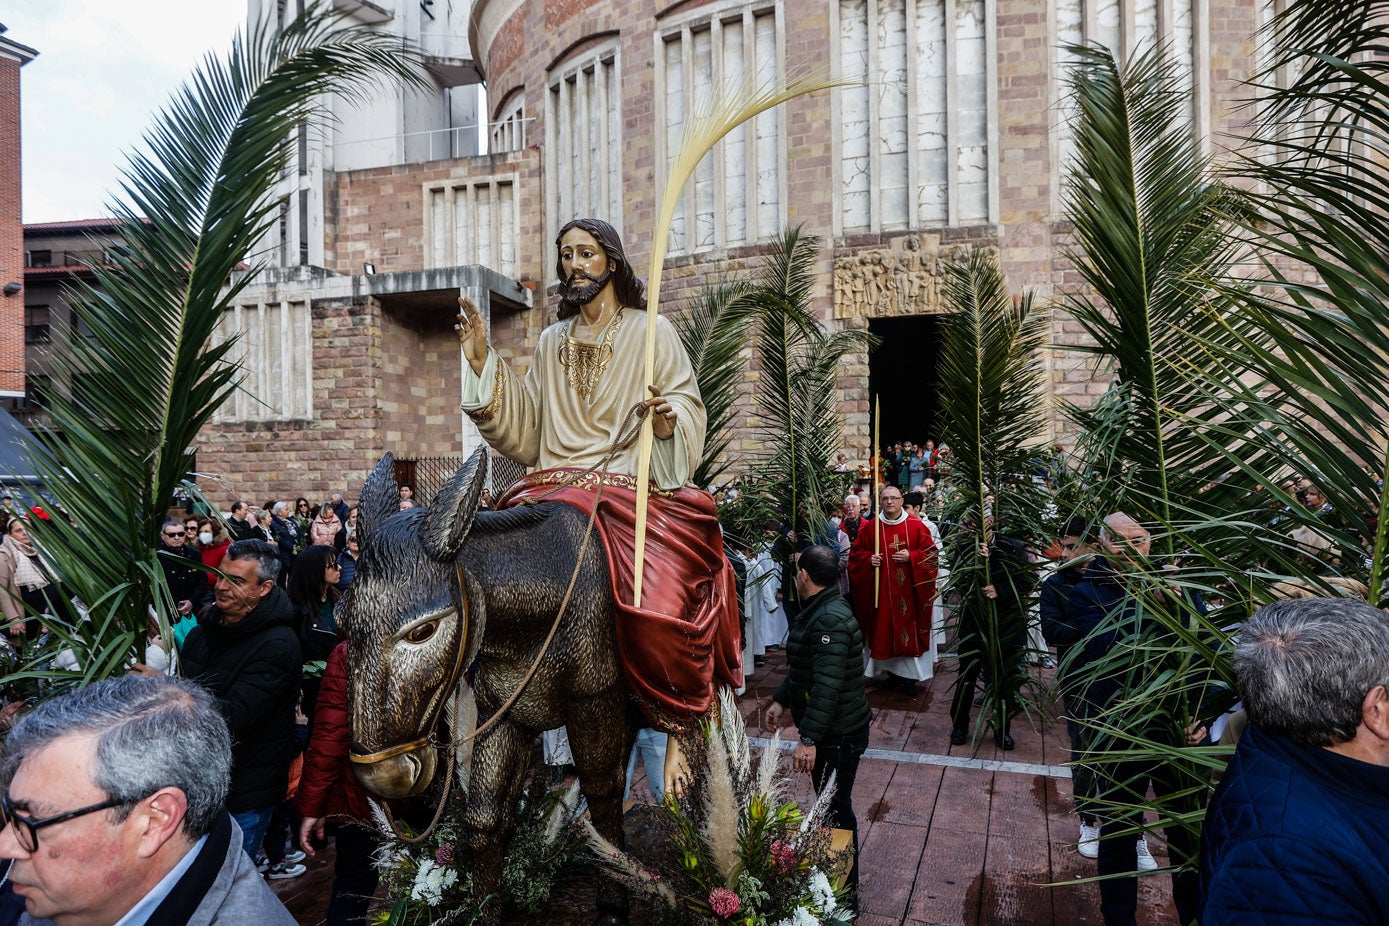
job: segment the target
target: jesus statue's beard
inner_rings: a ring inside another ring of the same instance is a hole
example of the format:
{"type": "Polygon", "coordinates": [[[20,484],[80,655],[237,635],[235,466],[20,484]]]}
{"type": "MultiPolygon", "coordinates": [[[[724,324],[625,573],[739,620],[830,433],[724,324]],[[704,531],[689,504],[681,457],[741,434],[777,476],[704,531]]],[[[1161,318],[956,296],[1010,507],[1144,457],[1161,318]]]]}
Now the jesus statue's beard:
{"type": "Polygon", "coordinates": [[[609,268],[597,279],[591,277],[581,271],[577,270],[572,274],[569,282],[561,284],[561,296],[569,301],[578,305],[586,305],[596,299],[609,282],[613,274],[613,270],[609,268]]]}

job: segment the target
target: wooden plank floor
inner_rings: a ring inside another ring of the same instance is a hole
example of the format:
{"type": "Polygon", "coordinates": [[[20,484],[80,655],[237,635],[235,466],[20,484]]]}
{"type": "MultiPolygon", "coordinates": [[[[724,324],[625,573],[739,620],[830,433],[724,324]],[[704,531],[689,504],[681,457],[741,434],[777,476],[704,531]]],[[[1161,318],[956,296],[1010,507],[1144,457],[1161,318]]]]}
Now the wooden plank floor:
{"type": "MultiPolygon", "coordinates": [[[[1072,810],[1069,779],[1054,772],[1069,759],[1063,725],[1047,717],[1014,721],[1015,751],[998,751],[991,736],[956,747],[948,742],[953,664],[937,663],[937,676],[912,696],[870,685],[869,696],[875,712],[869,748],[893,754],[864,757],[853,793],[860,828],[861,924],[868,926],[1071,926],[1101,923],[1096,885],[1068,883],[1095,874],[1095,863],[1077,854],[1078,820],[1072,810]]],[[[302,925],[321,925],[332,882],[332,854],[330,849],[309,862],[306,876],[271,885],[302,925]]],[[[741,705],[752,737],[770,736],[760,728],[760,718],[786,671],[781,653],[771,653],[750,680],[741,705]]],[[[1170,878],[1162,875],[1140,879],[1138,922],[1143,926],[1176,926],[1170,900],[1170,878]]],[[[793,793],[806,800],[813,795],[807,775],[796,775],[793,793]]],[[[1160,864],[1166,864],[1166,852],[1156,835],[1148,840],[1160,864]]],[[[647,795],[643,770],[639,767],[633,796],[647,795]]]]}

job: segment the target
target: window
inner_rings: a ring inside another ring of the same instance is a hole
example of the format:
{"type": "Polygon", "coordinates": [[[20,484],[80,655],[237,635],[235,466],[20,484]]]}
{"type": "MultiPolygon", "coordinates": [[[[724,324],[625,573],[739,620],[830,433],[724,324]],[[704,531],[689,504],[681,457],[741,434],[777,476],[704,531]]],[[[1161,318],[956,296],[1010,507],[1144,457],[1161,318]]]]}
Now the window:
{"type": "Polygon", "coordinates": [[[52,389],[52,377],[46,374],[28,374],[25,378],[25,395],[22,406],[27,409],[42,409],[48,407],[48,399],[52,389]]]}
{"type": "Polygon", "coordinates": [[[25,344],[49,343],[50,339],[50,314],[48,305],[25,306],[25,344]]]}
{"type": "Polygon", "coordinates": [[[512,278],[517,274],[517,232],[518,220],[515,177],[505,177],[441,186],[425,186],[426,206],[425,251],[427,267],[445,267],[480,264],[512,278]]]}
{"type": "Polygon", "coordinates": [[[52,266],[52,253],[51,249],[37,249],[28,251],[28,266],[34,268],[44,268],[52,266]]]}
{"type": "Polygon", "coordinates": [[[838,0],[835,60],[838,74],[847,79],[868,77],[869,83],[843,88],[834,95],[840,131],[835,141],[838,194],[835,234],[873,233],[919,227],[978,224],[996,220],[996,153],[989,146],[989,123],[995,107],[991,9],[986,0],[838,0]]]}
{"type": "Polygon", "coordinates": [[[1062,117],[1055,121],[1053,202],[1059,209],[1061,180],[1074,156],[1074,144],[1071,127],[1076,114],[1069,100],[1069,68],[1074,59],[1066,53],[1065,47],[1072,44],[1097,43],[1109,49],[1120,66],[1137,51],[1151,48],[1155,42],[1166,42],[1181,72],[1190,96],[1185,117],[1198,137],[1204,141],[1208,138],[1209,115],[1207,70],[1210,62],[1197,60],[1197,50],[1203,42],[1204,15],[1195,15],[1202,0],[1056,0],[1056,78],[1053,82],[1059,94],[1057,104],[1062,117]]]}
{"type": "Polygon", "coordinates": [[[607,221],[620,231],[622,227],[622,184],[621,107],[619,65],[615,46],[604,46],[550,74],[546,123],[547,175],[547,240],[554,240],[560,226],[576,217],[594,217],[607,221]]]}
{"type": "MultiPolygon", "coordinates": [[[[700,163],[685,189],[672,221],[670,243],[671,252],[692,252],[749,244],[775,236],[783,223],[781,115],[778,107],[732,130],[700,163]]],[[[657,40],[658,81],[656,97],[663,105],[663,130],[657,140],[662,146],[658,161],[669,169],[680,147],[688,120],[707,106],[717,87],[764,84],[781,73],[779,31],[775,9],[750,8],[703,16],[664,30],[657,40]]]]}
{"type": "Polygon", "coordinates": [[[238,341],[229,359],[242,365],[246,374],[241,386],[215,416],[215,421],[255,421],[307,419],[312,417],[312,336],[310,303],[306,300],[285,300],[278,302],[237,305],[226,311],[213,338],[214,343],[221,344],[235,337],[238,341]]]}
{"type": "Polygon", "coordinates": [[[523,150],[526,146],[526,135],[525,100],[524,93],[517,91],[507,98],[491,128],[490,141],[490,152],[497,153],[523,150]]]}

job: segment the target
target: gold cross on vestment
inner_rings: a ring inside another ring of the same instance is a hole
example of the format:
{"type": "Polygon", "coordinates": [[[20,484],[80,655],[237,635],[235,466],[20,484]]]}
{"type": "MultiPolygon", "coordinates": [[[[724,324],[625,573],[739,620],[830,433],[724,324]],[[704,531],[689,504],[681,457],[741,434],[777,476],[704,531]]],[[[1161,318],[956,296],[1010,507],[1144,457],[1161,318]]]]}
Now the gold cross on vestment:
{"type": "Polygon", "coordinates": [[[901,538],[894,538],[889,546],[893,551],[895,553],[900,551],[908,546],[901,538]]]}

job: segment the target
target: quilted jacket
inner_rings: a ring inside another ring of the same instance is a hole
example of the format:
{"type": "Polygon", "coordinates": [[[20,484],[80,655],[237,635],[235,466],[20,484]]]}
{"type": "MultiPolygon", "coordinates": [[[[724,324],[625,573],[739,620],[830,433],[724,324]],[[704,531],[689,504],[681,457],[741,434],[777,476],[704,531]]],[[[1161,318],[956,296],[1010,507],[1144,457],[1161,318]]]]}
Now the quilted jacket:
{"type": "Polygon", "coordinates": [[[370,823],[372,819],[370,798],[351,769],[348,757],[350,745],[350,712],[348,688],[347,643],[342,641],[329,655],[317,701],[310,741],[305,753],[305,763],[296,801],[302,816],[344,818],[370,823]]]}
{"type": "Polygon", "coordinates": [[[1389,770],[1316,747],[1304,747],[1252,725],[1246,731],[1210,805],[1203,829],[1201,875],[1204,910],[1202,926],[1255,923],[1285,926],[1320,924],[1389,924],[1389,859],[1384,850],[1384,836],[1389,830],[1389,770]]]}
{"type": "Polygon", "coordinates": [[[787,640],[788,674],[774,696],[775,701],[789,707],[801,736],[817,742],[828,736],[849,736],[866,730],[871,720],[871,713],[865,694],[861,631],[849,605],[835,587],[824,590],[804,603],[805,609],[790,627],[787,640]]]}

